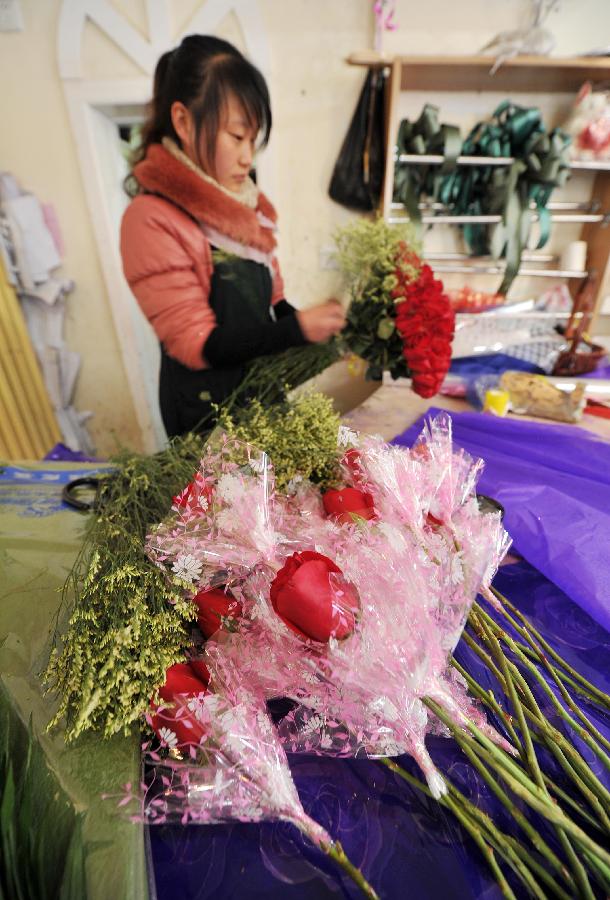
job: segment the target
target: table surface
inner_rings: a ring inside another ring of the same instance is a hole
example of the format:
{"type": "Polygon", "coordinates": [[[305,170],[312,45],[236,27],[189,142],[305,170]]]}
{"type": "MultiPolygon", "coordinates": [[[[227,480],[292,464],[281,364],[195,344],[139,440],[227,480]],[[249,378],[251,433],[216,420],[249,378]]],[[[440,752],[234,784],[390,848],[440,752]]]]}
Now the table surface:
{"type": "MultiPolygon", "coordinates": [[[[473,409],[464,399],[438,395],[431,399],[424,399],[413,393],[409,385],[398,383],[384,384],[360,405],[344,416],[345,423],[357,431],[378,434],[386,440],[390,440],[407,428],[432,406],[452,412],[473,412],[473,409]]],[[[610,420],[585,413],[576,425],[610,441],[610,420]]],[[[524,416],[510,416],[510,419],[536,421],[550,423],[550,420],[524,416]]]]}
{"type": "MultiPolygon", "coordinates": [[[[442,809],[401,786],[374,763],[364,760],[342,761],[295,758],[291,761],[297,786],[306,805],[336,830],[386,898],[397,897],[398,885],[409,880],[419,900],[445,897],[450,883],[462,900],[498,898],[498,891],[470,842],[442,809]]],[[[61,481],[90,469],[82,464],[31,464],[31,480],[5,479],[4,495],[0,497],[0,557],[5,593],[0,609],[0,639],[8,637],[0,653],[0,673],[20,704],[25,720],[31,713],[49,756],[58,765],[65,751],[59,738],[42,737],[49,712],[34,673],[61,596],[57,592],[78,549],[84,518],[61,506],[61,481]]],[[[156,875],[158,900],[207,900],[219,896],[242,899],[273,896],[304,900],[356,896],[335,871],[285,825],[270,823],[263,825],[229,825],[211,829],[177,827],[155,830],[151,865],[156,875]]],[[[522,599],[537,625],[595,679],[607,690],[610,646],[606,635],[552,585],[532,570],[507,567],[501,574],[506,593],[522,599]]],[[[141,897],[145,895],[141,841],[136,830],[116,820],[108,828],[88,865],[93,896],[141,897]]],[[[390,385],[381,387],[345,418],[346,424],[361,431],[378,433],[388,440],[403,431],[432,406],[454,412],[472,411],[464,401],[449,397],[419,398],[405,385],[390,385]]],[[[98,830],[87,837],[99,840],[101,833],[99,794],[117,781],[128,780],[121,771],[131,767],[131,741],[115,741],[112,766],[103,765],[110,757],[107,743],[95,754],[95,740],[68,752],[69,785],[81,809],[88,808],[90,825],[97,819],[98,830]]],[[[445,740],[435,739],[435,751],[445,756],[455,776],[468,773],[455,749],[445,740]]],[[[579,425],[610,441],[610,421],[584,415],[579,425]]]]}

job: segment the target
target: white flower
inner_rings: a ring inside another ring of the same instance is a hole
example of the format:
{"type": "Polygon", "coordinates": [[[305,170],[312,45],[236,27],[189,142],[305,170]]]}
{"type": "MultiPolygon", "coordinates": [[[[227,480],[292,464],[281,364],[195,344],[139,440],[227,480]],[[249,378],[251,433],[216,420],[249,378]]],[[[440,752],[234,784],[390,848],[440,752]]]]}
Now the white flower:
{"type": "Polygon", "coordinates": [[[221,770],[217,770],[215,775],[214,784],[214,792],[218,795],[222,794],[227,786],[231,783],[224,780],[223,773],[221,770]]]}
{"type": "Polygon", "coordinates": [[[187,704],[188,709],[192,712],[199,721],[203,721],[205,717],[205,695],[191,697],[188,701],[187,704]]]}
{"type": "Polygon", "coordinates": [[[266,469],[267,463],[268,458],[266,453],[262,453],[260,457],[256,458],[251,458],[249,461],[249,466],[254,472],[261,473],[266,469]]]}
{"type": "Polygon", "coordinates": [[[168,728],[162,727],[158,732],[160,740],[172,750],[177,744],[177,737],[175,733],[168,728]]]}
{"type": "Polygon", "coordinates": [[[463,556],[463,551],[456,551],[451,558],[451,574],[450,572],[451,583],[454,585],[461,583],[464,579],[463,562],[462,558],[463,556]]]}
{"type": "Polygon", "coordinates": [[[319,715],[314,715],[302,726],[301,731],[305,735],[310,734],[320,729],[323,729],[326,721],[324,717],[319,715]]]}
{"type": "Polygon", "coordinates": [[[227,734],[233,730],[241,731],[241,716],[239,712],[232,708],[230,708],[218,715],[217,719],[223,731],[227,733],[227,734]]]}
{"type": "Polygon", "coordinates": [[[202,563],[190,554],[178,555],[172,566],[172,570],[176,576],[192,583],[200,577],[202,569],[202,563]]]}
{"type": "Polygon", "coordinates": [[[354,446],[358,446],[359,442],[357,433],[353,431],[346,426],[341,425],[338,430],[337,439],[338,446],[346,446],[351,443],[354,446]]]}
{"type": "Polygon", "coordinates": [[[286,487],[286,493],[290,495],[294,495],[297,491],[299,483],[303,480],[302,476],[297,474],[291,479],[289,481],[286,487]]]}
{"type": "Polygon", "coordinates": [[[386,697],[379,697],[369,703],[369,708],[372,712],[382,716],[389,721],[396,721],[398,718],[398,710],[392,701],[386,697]]]}
{"type": "Polygon", "coordinates": [[[405,752],[405,748],[401,746],[393,740],[387,738],[380,742],[379,746],[375,748],[377,752],[381,753],[382,755],[390,757],[399,756],[405,752]]]}
{"type": "Polygon", "coordinates": [[[224,735],[224,744],[230,752],[233,752],[240,755],[248,746],[245,742],[243,734],[230,732],[224,735]]]}
{"type": "Polygon", "coordinates": [[[228,504],[234,504],[239,500],[243,493],[243,485],[240,479],[234,475],[230,474],[224,474],[220,479],[217,486],[217,494],[228,504]]]}
{"type": "Polygon", "coordinates": [[[246,819],[250,821],[255,821],[263,817],[263,810],[258,806],[253,803],[241,809],[237,808],[237,815],[242,819],[246,819]]]}
{"type": "Polygon", "coordinates": [[[257,713],[256,720],[259,728],[262,734],[267,735],[272,734],[272,727],[269,719],[266,713],[261,711],[257,713]]]}
{"type": "Polygon", "coordinates": [[[219,511],[216,516],[216,523],[221,530],[230,534],[240,529],[240,523],[238,518],[231,508],[226,508],[219,511]]]}
{"type": "Polygon", "coordinates": [[[320,745],[321,749],[328,749],[332,747],[333,741],[331,735],[324,731],[321,736],[320,745]]]}
{"type": "Polygon", "coordinates": [[[399,529],[387,522],[379,522],[377,525],[377,530],[381,532],[387,540],[390,546],[393,550],[400,551],[405,548],[405,540],[399,529]]]}

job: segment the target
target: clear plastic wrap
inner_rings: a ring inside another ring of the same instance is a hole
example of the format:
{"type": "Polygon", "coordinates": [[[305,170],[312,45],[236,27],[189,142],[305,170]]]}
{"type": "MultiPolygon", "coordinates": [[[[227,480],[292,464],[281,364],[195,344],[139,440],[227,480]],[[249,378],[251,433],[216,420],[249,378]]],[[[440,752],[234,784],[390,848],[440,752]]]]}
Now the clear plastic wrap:
{"type": "Polygon", "coordinates": [[[428,426],[412,451],[388,445],[381,440],[341,430],[343,480],[351,498],[358,495],[366,514],[328,514],[326,500],[311,483],[297,483],[289,496],[275,492],[271,461],[263,454],[230,441],[207,453],[193,482],[175,501],[172,517],[150,534],[148,549],[156,563],[184,581],[185,590],[205,603],[205,590],[220,585],[238,605],[239,615],[223,621],[204,646],[202,658],[209,671],[210,683],[200,698],[185,697],[170,705],[164,727],[157,718],[156,731],[167,749],[185,751],[192,760],[170,765],[171,805],[153,798],[163,817],[186,814],[189,821],[275,817],[299,820],[302,814],[282,749],[346,756],[393,756],[408,752],[419,762],[435,797],[444,792],[444,783],[425,748],[425,734],[440,727],[422,700],[431,697],[459,722],[474,721],[503,747],[506,742],[491,729],[448,664],[477,591],[488,585],[510,543],[497,513],[482,513],[474,493],[482,464],[452,446],[450,418],[441,415],[428,426]],[[267,717],[267,700],[289,697],[293,707],[275,728],[267,717]]]}

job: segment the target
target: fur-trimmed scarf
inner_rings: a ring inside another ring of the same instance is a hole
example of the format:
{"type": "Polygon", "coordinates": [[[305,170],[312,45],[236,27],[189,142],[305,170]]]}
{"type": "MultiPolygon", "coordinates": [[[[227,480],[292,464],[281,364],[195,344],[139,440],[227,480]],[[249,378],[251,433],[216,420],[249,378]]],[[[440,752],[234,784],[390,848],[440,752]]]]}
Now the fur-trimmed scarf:
{"type": "Polygon", "coordinates": [[[133,173],[140,187],[146,192],[155,194],[165,198],[183,210],[199,223],[211,244],[242,256],[247,256],[269,265],[276,246],[275,232],[277,217],[275,209],[263,193],[259,191],[255,208],[251,208],[223,189],[192,164],[188,166],[162,144],[151,144],[144,159],[134,167],[133,173]]]}

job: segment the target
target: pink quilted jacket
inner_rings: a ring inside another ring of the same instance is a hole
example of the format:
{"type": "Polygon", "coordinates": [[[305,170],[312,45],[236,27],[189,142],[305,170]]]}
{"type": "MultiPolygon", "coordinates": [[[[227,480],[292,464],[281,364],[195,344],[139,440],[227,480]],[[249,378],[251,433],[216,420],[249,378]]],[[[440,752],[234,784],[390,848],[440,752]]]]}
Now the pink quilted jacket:
{"type": "MultiPolygon", "coordinates": [[[[173,195],[184,209],[189,207],[202,222],[208,207],[214,227],[232,237],[241,238],[244,245],[256,244],[258,233],[250,221],[254,212],[245,208],[209,184],[201,191],[202,181],[157,144],[153,160],[166,179],[160,184],[154,181],[154,187],[172,200],[151,193],[137,195],[127,208],[122,221],[120,244],[125,276],[141,308],[169,355],[191,369],[202,369],[208,367],[202,355],[203,346],[216,324],[214,313],[208,301],[213,263],[210,244],[198,222],[173,202],[173,195]]],[[[274,272],[272,304],[284,297],[284,289],[277,262],[273,255],[272,265],[274,272]]],[[[263,237],[272,252],[275,242],[270,233],[268,238],[263,232],[263,237]]],[[[135,170],[141,184],[145,177],[137,170],[148,163],[150,157],[135,170]]],[[[265,212],[268,216],[272,206],[260,195],[266,205],[265,212]]]]}

